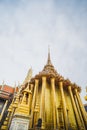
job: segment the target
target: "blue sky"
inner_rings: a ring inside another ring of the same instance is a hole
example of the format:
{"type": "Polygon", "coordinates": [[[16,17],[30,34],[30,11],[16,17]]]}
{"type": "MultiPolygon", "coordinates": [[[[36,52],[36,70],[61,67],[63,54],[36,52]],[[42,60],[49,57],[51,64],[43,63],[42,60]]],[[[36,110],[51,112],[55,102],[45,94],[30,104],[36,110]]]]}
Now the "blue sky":
{"type": "Polygon", "coordinates": [[[86,95],[85,88],[87,85],[87,1],[85,0],[0,0],[0,63],[1,61],[0,68],[0,83],[1,85],[3,80],[4,80],[6,84],[14,86],[14,81],[22,83],[27,73],[29,68],[32,66],[33,72],[33,76],[43,69],[43,66],[46,64],[47,58],[48,45],[50,45],[52,62],[59,73],[65,77],[65,78],[69,78],[72,82],[76,82],[78,85],[82,87],[82,91],[81,95],[84,102],[85,102],[83,98],[86,95]]]}

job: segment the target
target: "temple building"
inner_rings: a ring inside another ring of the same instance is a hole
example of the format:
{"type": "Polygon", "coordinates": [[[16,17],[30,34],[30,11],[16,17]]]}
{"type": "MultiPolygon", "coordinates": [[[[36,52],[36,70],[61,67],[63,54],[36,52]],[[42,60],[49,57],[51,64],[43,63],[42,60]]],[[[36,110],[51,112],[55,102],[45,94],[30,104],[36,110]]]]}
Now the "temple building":
{"type": "Polygon", "coordinates": [[[87,130],[87,114],[85,110],[80,96],[81,88],[77,84],[73,83],[68,79],[64,79],[64,77],[59,74],[55,69],[51,61],[50,56],[50,52],[48,52],[48,57],[47,62],[42,71],[38,74],[33,77],[32,76],[32,69],[30,69],[23,83],[20,87],[19,90],[14,97],[11,104],[8,109],[8,113],[1,127],[1,130],[34,130],[39,128],[42,130],[87,130]]]}
{"type": "Polygon", "coordinates": [[[13,87],[12,89],[12,87],[5,84],[3,80],[2,86],[1,84],[0,87],[0,126],[1,126],[3,122],[5,117],[6,117],[7,113],[7,110],[13,98],[14,93],[15,91],[13,87]]]}

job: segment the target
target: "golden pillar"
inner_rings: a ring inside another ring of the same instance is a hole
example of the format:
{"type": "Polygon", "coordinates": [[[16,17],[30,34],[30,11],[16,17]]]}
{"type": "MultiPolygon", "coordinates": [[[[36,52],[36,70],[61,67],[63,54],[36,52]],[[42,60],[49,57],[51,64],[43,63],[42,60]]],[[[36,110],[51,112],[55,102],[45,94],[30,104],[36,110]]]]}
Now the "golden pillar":
{"type": "Polygon", "coordinates": [[[34,124],[37,125],[37,122],[39,118],[39,104],[37,100],[34,112],[34,124]]]}
{"type": "Polygon", "coordinates": [[[32,97],[32,93],[33,92],[29,91],[28,103],[29,107],[29,115],[30,113],[31,105],[32,97]]]}
{"type": "Polygon", "coordinates": [[[55,78],[52,78],[51,81],[52,93],[52,98],[51,96],[52,100],[52,103],[53,115],[54,128],[55,130],[56,128],[56,103],[55,90],[55,78]]]}
{"type": "Polygon", "coordinates": [[[32,112],[31,110],[31,115],[30,128],[32,128],[33,124],[34,111],[35,107],[36,99],[37,92],[39,80],[37,79],[35,79],[35,83],[34,92],[32,104],[32,110],[31,108],[32,112]]]}
{"type": "Polygon", "coordinates": [[[0,122],[2,118],[6,108],[8,103],[8,100],[6,100],[3,108],[0,116],[0,122]]]}
{"type": "Polygon", "coordinates": [[[85,124],[85,125],[87,129],[87,117],[86,112],[84,108],[81,100],[78,92],[77,93],[77,89],[75,89],[75,93],[77,98],[77,100],[79,104],[80,109],[82,113],[85,124]]]}
{"type": "MultiPolygon", "coordinates": [[[[80,125],[82,126],[82,130],[86,130],[85,127],[85,125],[83,119],[82,114],[80,110],[79,105],[75,94],[74,97],[76,104],[78,112],[79,118],[81,120],[81,124],[80,125]]],[[[80,127],[80,129],[81,129],[81,128],[80,127]]]]}
{"type": "Polygon", "coordinates": [[[31,106],[32,100],[32,92],[33,84],[29,85],[31,86],[31,90],[29,92],[28,102],[29,108],[29,115],[30,113],[31,106]]]}
{"type": "Polygon", "coordinates": [[[34,112],[34,124],[37,125],[37,122],[39,118],[39,110],[40,106],[39,106],[38,93],[38,88],[37,91],[36,102],[34,112]]]}
{"type": "Polygon", "coordinates": [[[73,108],[76,118],[78,125],[79,129],[83,130],[82,129],[81,127],[82,127],[81,121],[79,117],[79,116],[76,105],[74,99],[73,94],[71,88],[71,86],[68,86],[69,93],[71,98],[73,108]]]}
{"type": "Polygon", "coordinates": [[[42,120],[42,129],[45,129],[45,93],[46,81],[46,77],[42,77],[42,87],[41,98],[40,111],[40,117],[42,120]]]}
{"type": "Polygon", "coordinates": [[[68,130],[68,123],[67,112],[65,99],[64,95],[63,86],[63,82],[61,80],[59,83],[60,93],[61,91],[61,96],[62,100],[61,98],[62,102],[63,109],[64,119],[65,125],[65,129],[68,130]]]}
{"type": "Polygon", "coordinates": [[[36,126],[39,118],[39,108],[40,108],[38,95],[38,88],[37,86],[36,95],[36,101],[34,111],[34,123],[36,126]]]}

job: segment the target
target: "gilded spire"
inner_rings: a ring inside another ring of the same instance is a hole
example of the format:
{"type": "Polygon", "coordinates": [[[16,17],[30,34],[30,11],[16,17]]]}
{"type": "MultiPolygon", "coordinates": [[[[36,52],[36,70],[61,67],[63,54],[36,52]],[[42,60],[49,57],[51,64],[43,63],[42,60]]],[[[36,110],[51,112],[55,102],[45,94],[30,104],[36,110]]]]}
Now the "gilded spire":
{"type": "Polygon", "coordinates": [[[48,56],[47,65],[52,65],[50,57],[50,46],[48,46],[48,56]]]}
{"type": "Polygon", "coordinates": [[[32,68],[30,68],[24,81],[23,84],[25,84],[30,81],[30,80],[32,76],[32,68]]]}

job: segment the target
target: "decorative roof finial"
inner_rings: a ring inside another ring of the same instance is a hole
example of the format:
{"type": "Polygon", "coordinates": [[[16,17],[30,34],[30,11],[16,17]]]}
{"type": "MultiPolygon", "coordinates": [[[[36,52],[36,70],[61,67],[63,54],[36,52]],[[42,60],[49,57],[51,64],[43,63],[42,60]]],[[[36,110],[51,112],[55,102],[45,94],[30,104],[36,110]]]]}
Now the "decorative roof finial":
{"type": "Polygon", "coordinates": [[[3,79],[1,90],[5,89],[4,88],[5,83],[3,79]]]}
{"type": "Polygon", "coordinates": [[[50,57],[50,46],[48,44],[48,56],[47,65],[52,65],[50,57]]]}

